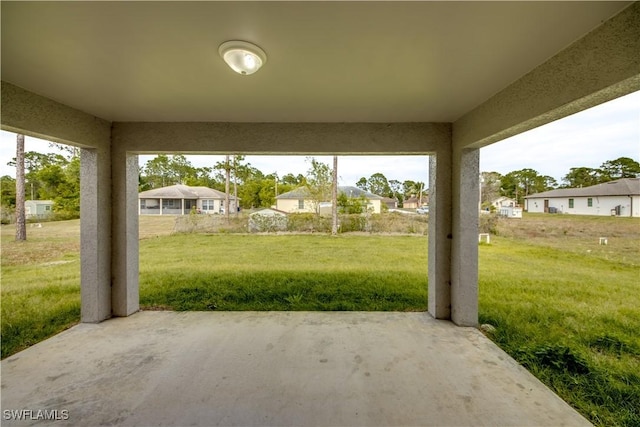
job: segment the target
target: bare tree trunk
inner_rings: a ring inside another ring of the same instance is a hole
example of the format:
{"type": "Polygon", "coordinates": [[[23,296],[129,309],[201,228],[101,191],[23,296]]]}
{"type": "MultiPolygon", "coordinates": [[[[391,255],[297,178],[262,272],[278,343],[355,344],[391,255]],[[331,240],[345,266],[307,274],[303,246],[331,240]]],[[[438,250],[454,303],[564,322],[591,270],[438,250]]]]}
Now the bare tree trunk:
{"type": "Polygon", "coordinates": [[[27,237],[26,232],[25,199],[25,164],[24,157],[25,153],[24,142],[24,135],[18,134],[17,137],[16,162],[16,207],[15,211],[16,215],[16,241],[26,241],[27,237]]]}
{"type": "Polygon", "coordinates": [[[234,202],[235,200],[234,207],[234,215],[236,215],[237,217],[238,211],[238,207],[237,186],[237,158],[238,157],[234,156],[233,164],[234,170],[234,202]]]}
{"type": "Polygon", "coordinates": [[[332,183],[332,235],[337,235],[338,229],[338,220],[337,199],[337,195],[338,191],[337,187],[337,177],[338,159],[336,155],[333,158],[332,183]]]}
{"type": "Polygon", "coordinates": [[[230,182],[230,156],[226,154],[226,159],[225,172],[226,176],[225,183],[225,215],[227,222],[229,222],[230,200],[229,202],[230,182]]]}

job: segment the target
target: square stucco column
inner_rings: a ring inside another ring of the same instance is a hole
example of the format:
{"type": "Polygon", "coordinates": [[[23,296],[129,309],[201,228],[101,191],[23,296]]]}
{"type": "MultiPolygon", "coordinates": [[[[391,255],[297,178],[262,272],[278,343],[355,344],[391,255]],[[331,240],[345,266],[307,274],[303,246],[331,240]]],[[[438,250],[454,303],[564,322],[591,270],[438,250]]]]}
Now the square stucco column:
{"type": "Polygon", "coordinates": [[[80,223],[81,239],[81,322],[92,323],[99,322],[111,317],[111,170],[109,150],[82,148],[81,153],[81,192],[80,203],[81,219],[80,223]]]}
{"type": "Polygon", "coordinates": [[[139,268],[138,193],[138,155],[116,150],[112,154],[112,213],[112,315],[117,316],[127,316],[139,310],[139,268]]]}
{"type": "Polygon", "coordinates": [[[464,149],[453,152],[452,167],[452,233],[453,237],[451,251],[451,320],[458,325],[465,326],[476,326],[478,322],[478,224],[479,176],[479,149],[464,149]]]}
{"type": "Polygon", "coordinates": [[[436,154],[429,157],[429,189],[430,193],[429,202],[428,273],[428,312],[437,319],[450,319],[451,313],[451,216],[451,151],[447,146],[447,149],[438,150],[436,154]]]}

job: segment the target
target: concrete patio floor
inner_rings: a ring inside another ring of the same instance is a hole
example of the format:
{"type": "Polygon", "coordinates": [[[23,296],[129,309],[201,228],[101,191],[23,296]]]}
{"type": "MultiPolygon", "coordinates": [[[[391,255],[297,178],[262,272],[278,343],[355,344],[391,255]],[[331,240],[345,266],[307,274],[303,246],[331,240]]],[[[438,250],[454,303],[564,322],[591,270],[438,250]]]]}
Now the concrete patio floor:
{"type": "Polygon", "coordinates": [[[474,328],[455,327],[451,322],[435,320],[425,313],[303,312],[141,312],[127,318],[115,318],[99,324],[81,324],[2,361],[2,425],[155,426],[276,425],[280,426],[445,425],[537,426],[584,425],[591,424],[474,328]],[[7,420],[7,410],[32,410],[31,419],[42,410],[58,410],[58,417],[69,419],[51,422],[7,420]]]}

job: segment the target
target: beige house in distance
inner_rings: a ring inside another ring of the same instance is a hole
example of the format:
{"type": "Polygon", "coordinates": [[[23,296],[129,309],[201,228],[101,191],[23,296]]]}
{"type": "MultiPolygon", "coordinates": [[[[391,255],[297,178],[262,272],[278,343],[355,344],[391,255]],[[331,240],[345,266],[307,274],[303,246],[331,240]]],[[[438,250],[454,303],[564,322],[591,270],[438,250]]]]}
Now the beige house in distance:
{"type": "MultiPolygon", "coordinates": [[[[283,212],[290,213],[316,213],[316,201],[312,200],[307,187],[301,187],[286,193],[284,193],[276,197],[276,209],[283,212]]],[[[381,213],[381,208],[383,197],[376,195],[353,186],[338,186],[338,194],[342,193],[346,194],[348,198],[357,198],[364,196],[367,201],[368,208],[373,213],[381,213]]],[[[319,202],[320,213],[325,213],[326,209],[330,214],[331,200],[319,202]]]]}

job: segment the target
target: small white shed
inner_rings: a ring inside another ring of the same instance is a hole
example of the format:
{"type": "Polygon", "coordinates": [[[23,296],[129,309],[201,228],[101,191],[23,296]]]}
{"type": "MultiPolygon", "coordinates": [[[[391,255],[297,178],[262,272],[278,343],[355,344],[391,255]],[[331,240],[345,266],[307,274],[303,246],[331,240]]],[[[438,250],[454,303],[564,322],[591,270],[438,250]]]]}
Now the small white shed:
{"type": "Polygon", "coordinates": [[[287,213],[274,209],[267,208],[252,213],[249,215],[248,228],[250,232],[268,232],[283,231],[287,230],[288,222],[287,213]]]}

